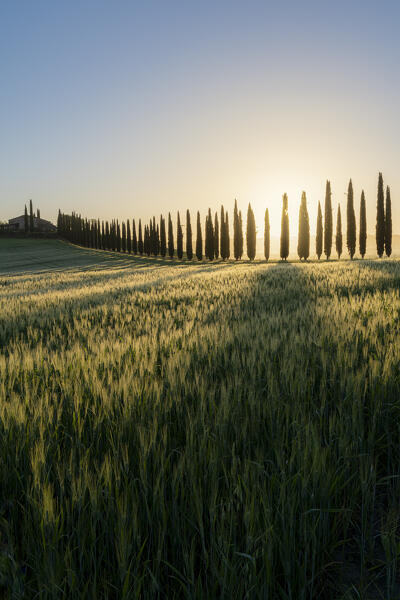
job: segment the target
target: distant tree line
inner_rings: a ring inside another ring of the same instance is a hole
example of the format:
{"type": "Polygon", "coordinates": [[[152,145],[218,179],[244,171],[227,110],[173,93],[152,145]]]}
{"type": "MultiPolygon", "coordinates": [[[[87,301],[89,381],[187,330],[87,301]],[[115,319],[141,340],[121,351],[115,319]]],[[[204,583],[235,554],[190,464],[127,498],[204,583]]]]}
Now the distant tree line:
{"type": "MultiPolygon", "coordinates": [[[[172,215],[168,212],[168,221],[161,215],[158,222],[154,216],[146,225],[139,219],[137,224],[135,219],[119,222],[118,220],[104,221],[97,219],[86,219],[75,213],[65,215],[59,211],[57,225],[59,234],[70,242],[91,248],[134,254],[165,257],[182,259],[184,254],[184,241],[183,230],[179,210],[176,222],[176,245],[172,215]]],[[[217,211],[213,217],[210,208],[206,216],[203,241],[203,230],[199,211],[197,212],[196,231],[196,240],[194,245],[190,211],[186,210],[186,240],[185,251],[187,260],[193,260],[194,253],[198,261],[203,260],[203,256],[210,261],[220,258],[228,261],[232,248],[235,261],[242,259],[244,251],[244,238],[242,214],[235,199],[233,215],[233,249],[231,243],[228,213],[222,205],[219,219],[217,211]]],[[[377,202],[376,235],[377,254],[381,258],[385,252],[389,258],[392,251],[392,225],[390,189],[387,185],[385,194],[382,174],[379,172],[377,202]]],[[[333,242],[333,217],[331,183],[327,180],[326,185],[323,221],[320,201],[318,205],[315,248],[319,260],[323,253],[328,261],[331,257],[333,242]]],[[[297,253],[301,261],[310,257],[310,227],[306,195],[303,191],[300,204],[297,253]]],[[[349,256],[352,260],[356,252],[357,238],[353,188],[351,179],[348,186],[346,216],[347,220],[346,243],[349,256]]],[[[284,193],[282,203],[280,250],[280,256],[285,262],[289,255],[289,225],[288,196],[284,193]]],[[[254,260],[256,255],[256,236],[257,232],[254,213],[249,203],[247,213],[246,236],[246,253],[249,260],[254,260]]],[[[362,190],[360,202],[359,233],[358,239],[360,256],[364,258],[366,252],[367,232],[365,194],[362,190]]],[[[336,252],[339,260],[343,252],[343,242],[341,208],[339,203],[337,213],[335,243],[336,252]]],[[[264,220],[264,258],[269,261],[270,253],[270,231],[269,212],[266,208],[264,220]]],[[[25,219],[28,224],[28,214],[25,207],[25,219]]],[[[29,219],[33,220],[32,206],[29,219]]]]}

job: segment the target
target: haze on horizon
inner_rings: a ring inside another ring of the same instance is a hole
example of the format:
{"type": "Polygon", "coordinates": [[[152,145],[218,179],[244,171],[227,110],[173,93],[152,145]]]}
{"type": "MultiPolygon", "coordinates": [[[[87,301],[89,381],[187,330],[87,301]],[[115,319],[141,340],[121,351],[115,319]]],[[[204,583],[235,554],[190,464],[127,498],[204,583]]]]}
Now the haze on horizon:
{"type": "Polygon", "coordinates": [[[231,213],[235,196],[243,212],[251,201],[261,234],[265,207],[270,209],[271,235],[279,235],[282,193],[288,192],[291,235],[296,235],[301,191],[307,192],[311,229],[314,233],[318,199],[323,203],[326,178],[332,182],[334,219],[337,203],[341,201],[344,226],[347,183],[352,177],[357,221],[361,188],[366,192],[368,233],[374,234],[377,180],[380,170],[392,192],[394,234],[400,233],[400,209],[396,198],[400,185],[399,155],[400,123],[398,112],[400,97],[398,28],[400,7],[396,2],[288,2],[279,6],[261,1],[184,3],[80,1],[53,3],[47,0],[13,2],[7,0],[0,5],[0,58],[2,81],[0,104],[1,145],[0,150],[0,220],[19,215],[31,197],[44,218],[55,221],[58,209],[101,219],[149,218],[154,214],[189,210],[218,210],[222,202],[231,213]]]}

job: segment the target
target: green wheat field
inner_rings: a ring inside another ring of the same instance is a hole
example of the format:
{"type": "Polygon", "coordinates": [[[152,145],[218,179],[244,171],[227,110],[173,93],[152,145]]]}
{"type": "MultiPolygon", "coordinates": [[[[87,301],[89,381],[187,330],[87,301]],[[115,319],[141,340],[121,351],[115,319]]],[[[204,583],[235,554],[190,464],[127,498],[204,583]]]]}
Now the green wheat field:
{"type": "Polygon", "coordinates": [[[133,257],[75,247],[60,241],[0,240],[0,599],[250,599],[283,600],[400,598],[400,512],[400,260],[289,263],[193,263],[133,257]]]}

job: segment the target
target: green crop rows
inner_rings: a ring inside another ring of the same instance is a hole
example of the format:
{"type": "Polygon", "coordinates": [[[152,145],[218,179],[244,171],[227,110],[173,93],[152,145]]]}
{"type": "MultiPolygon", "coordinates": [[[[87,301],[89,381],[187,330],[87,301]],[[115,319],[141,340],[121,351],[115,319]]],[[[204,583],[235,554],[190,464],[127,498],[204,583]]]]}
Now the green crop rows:
{"type": "Polygon", "coordinates": [[[230,599],[397,598],[399,588],[400,364],[399,322],[400,261],[376,261],[309,264],[171,264],[149,259],[113,260],[109,253],[84,251],[58,242],[47,242],[48,260],[56,270],[35,274],[14,251],[0,280],[0,598],[107,598],[230,599]]]}

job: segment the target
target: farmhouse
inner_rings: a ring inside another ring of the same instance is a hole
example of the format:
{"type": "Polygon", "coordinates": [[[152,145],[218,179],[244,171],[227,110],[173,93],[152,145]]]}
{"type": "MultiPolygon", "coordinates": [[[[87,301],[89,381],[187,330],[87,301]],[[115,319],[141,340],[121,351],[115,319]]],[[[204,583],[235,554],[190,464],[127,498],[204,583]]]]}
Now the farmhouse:
{"type": "MultiPolygon", "coordinates": [[[[40,213],[38,210],[38,215],[33,217],[33,225],[34,231],[47,232],[57,232],[57,227],[53,223],[40,217],[40,213]]],[[[25,214],[8,220],[9,229],[15,231],[25,231],[25,214]]],[[[28,231],[29,229],[30,218],[28,215],[28,231]]]]}

